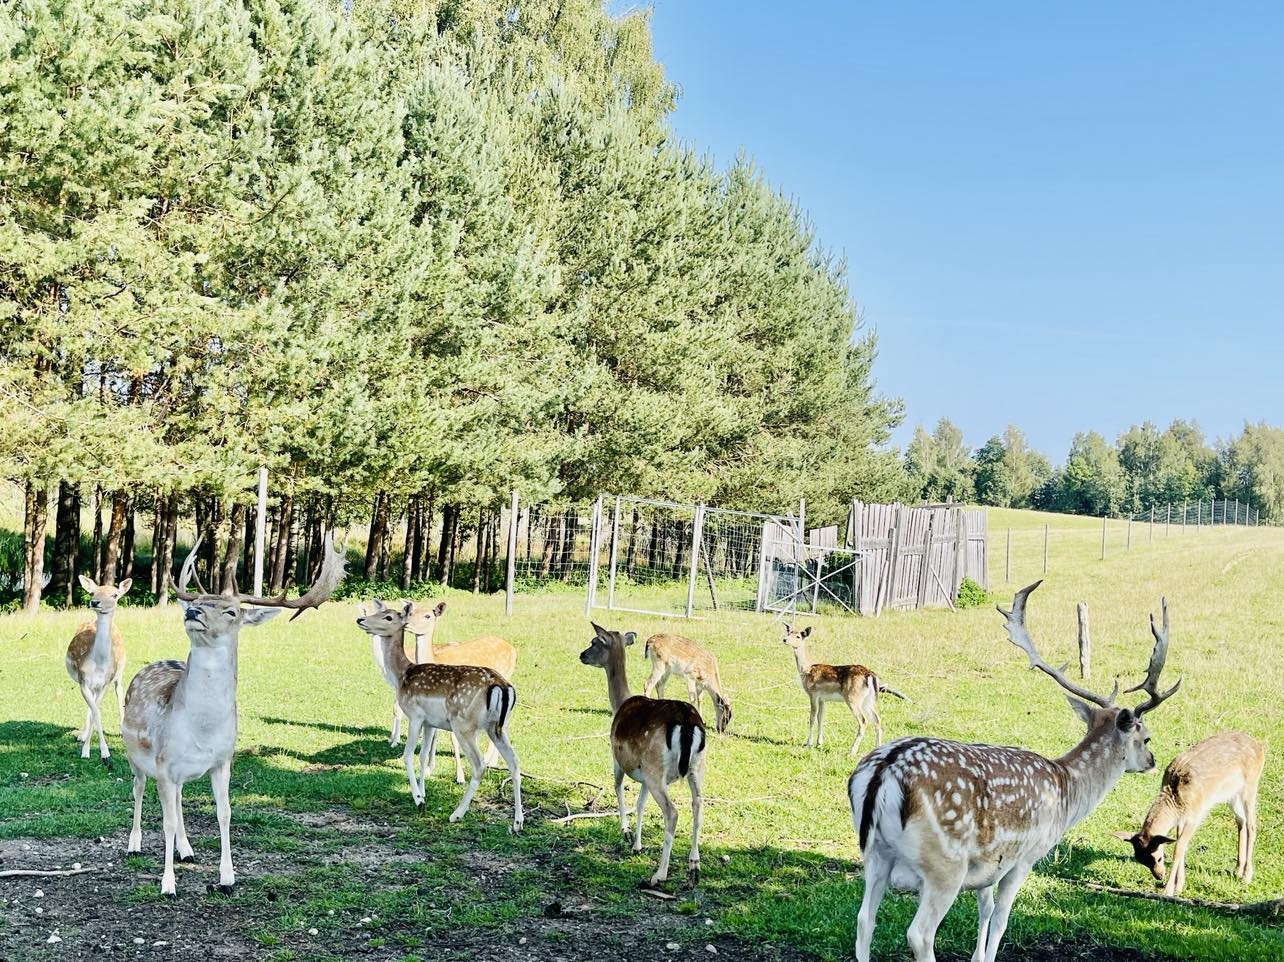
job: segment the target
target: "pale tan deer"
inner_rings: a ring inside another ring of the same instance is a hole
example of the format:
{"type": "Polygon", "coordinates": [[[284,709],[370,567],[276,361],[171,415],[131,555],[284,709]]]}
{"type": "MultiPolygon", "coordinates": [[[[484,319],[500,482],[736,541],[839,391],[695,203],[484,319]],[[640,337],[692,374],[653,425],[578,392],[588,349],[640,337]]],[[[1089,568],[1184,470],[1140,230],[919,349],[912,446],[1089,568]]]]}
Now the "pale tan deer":
{"type": "Polygon", "coordinates": [[[848,755],[856,756],[868,722],[874,725],[876,747],[882,744],[881,720],[877,708],[877,694],[884,693],[908,701],[904,694],[883,684],[872,670],[860,664],[832,665],[812,662],[808,655],[806,641],[811,633],[811,626],[801,630],[785,624],[783,643],[793,649],[800,685],[809,698],[810,712],[807,737],[803,747],[811,747],[814,727],[816,748],[823,747],[823,720],[825,703],[829,701],[843,701],[857,720],[858,732],[848,755]]]}
{"type": "Polygon", "coordinates": [[[82,759],[89,759],[92,733],[96,727],[102,764],[110,768],[110,752],[105,738],[101,716],[101,702],[109,685],[114,687],[120,717],[123,723],[124,701],[122,694],[122,676],[126,665],[122,637],[112,621],[119,599],[127,593],[132,584],[132,579],[125,579],[119,586],[99,585],[83,574],[78,581],[90,597],[89,605],[95,614],[95,621],[81,624],[67,649],[64,665],[70,677],[77,685],[87,706],[84,728],[78,733],[82,759]]]}
{"type": "Polygon", "coordinates": [[[424,805],[426,774],[432,761],[438,729],[451,732],[467,756],[472,775],[463,796],[448,820],[456,822],[467,812],[486,768],[476,741],[479,734],[485,732],[504,759],[512,781],[514,797],[513,833],[522,830],[524,821],[518,760],[506,734],[506,726],[516,699],[516,691],[508,681],[492,669],[479,666],[412,663],[405,652],[404,637],[412,606],[410,602],[392,608],[377,600],[373,602],[374,610],[356,619],[358,627],[381,640],[384,659],[399,674],[398,703],[408,720],[407,737],[403,760],[413,800],[418,808],[424,805]],[[419,775],[414,774],[414,754],[417,744],[420,748],[419,775]]]}
{"type": "Polygon", "coordinates": [[[1025,624],[1026,602],[1038,583],[1017,592],[1011,612],[1002,610],[1010,640],[1027,654],[1031,666],[1046,673],[1071,695],[1070,704],[1089,729],[1081,742],[1057,760],[1027,750],[983,744],[969,745],[932,737],[903,737],[872,751],[858,765],[848,783],[849,800],[864,859],[864,893],[856,922],[855,954],[858,962],[868,962],[877,909],[888,885],[919,892],[919,906],[906,936],[917,962],[933,961],[935,932],[961,889],[977,892],[978,936],[973,962],[994,962],[1014,897],[1035,863],[1072,827],[1090,814],[1125,771],[1144,772],[1155,766],[1143,717],[1176,692],[1181,680],[1162,693],[1157,686],[1168,652],[1168,620],[1165,602],[1162,631],[1150,620],[1155,642],[1144,681],[1130,691],[1145,691],[1146,699],[1132,709],[1113,705],[1119,686],[1106,698],[1075,684],[1040,658],[1025,624]]]}
{"type": "Polygon", "coordinates": [[[1258,788],[1266,759],[1263,744],[1241,732],[1219,732],[1200,741],[1175,757],[1164,772],[1161,788],[1137,833],[1115,832],[1114,836],[1133,845],[1134,859],[1149,869],[1156,880],[1165,881],[1164,844],[1174,843],[1173,860],[1164,889],[1166,896],[1177,896],[1183,891],[1185,880],[1185,859],[1191,840],[1211,809],[1223,802],[1230,807],[1238,825],[1238,849],[1236,877],[1246,884],[1252,882],[1258,788]]]}
{"type": "Polygon", "coordinates": [[[723,733],[729,725],[732,713],[731,705],[722,688],[716,659],[713,654],[686,637],[674,634],[656,634],[648,638],[643,651],[652,664],[651,674],[644,687],[644,694],[648,697],[658,694],[663,699],[665,683],[672,674],[685,679],[689,699],[699,712],[702,692],[708,691],[715,707],[715,731],[723,733]]]}
{"type": "Polygon", "coordinates": [[[237,729],[237,649],[240,629],[264,623],[283,609],[296,610],[296,616],[328,599],[344,576],[344,558],[326,534],[323,566],[315,583],[300,598],[259,597],[237,593],[233,583],[225,594],[207,594],[194,574],[200,536],[185,559],[176,595],[183,604],[183,626],[191,644],[187,663],[173,660],[150,663],[135,674],[126,695],[122,734],[133,775],[133,823],[126,851],[141,852],[141,808],[148,776],[155,779],[163,815],[165,856],[160,893],[175,896],[174,854],[176,845],[181,862],[194,858],[181,811],[183,783],[209,774],[221,841],[219,889],[230,895],[236,882],[230,847],[230,779],[237,729]],[[186,590],[195,579],[197,592],[186,590]]]}
{"type": "Polygon", "coordinates": [[[610,735],[614,766],[614,779],[621,833],[628,836],[628,823],[624,801],[623,780],[626,775],[639,782],[632,850],[641,852],[642,816],[648,794],[653,795],[664,816],[665,834],[658,868],[649,881],[652,886],[666,881],[677,820],[677,810],[669,796],[667,785],[680,778],[687,779],[692,799],[692,839],[688,862],[688,882],[693,885],[699,881],[699,838],[703,809],[702,790],[705,766],[706,731],[697,708],[685,702],[632,695],[627,682],[625,649],[636,641],[636,633],[608,631],[594,624],[594,637],[579,657],[582,664],[603,668],[607,675],[608,696],[613,716],[610,735]]]}

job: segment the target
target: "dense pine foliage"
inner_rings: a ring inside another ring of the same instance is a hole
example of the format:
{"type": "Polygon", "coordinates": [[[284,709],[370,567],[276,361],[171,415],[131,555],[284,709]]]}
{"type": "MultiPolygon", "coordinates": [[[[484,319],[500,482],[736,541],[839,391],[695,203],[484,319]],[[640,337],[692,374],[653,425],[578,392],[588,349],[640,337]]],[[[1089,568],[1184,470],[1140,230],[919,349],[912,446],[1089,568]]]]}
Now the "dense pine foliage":
{"type": "Polygon", "coordinates": [[[804,215],[744,159],[720,170],[667,128],[676,93],[653,56],[645,12],[612,17],[595,0],[384,0],[343,5],[319,0],[19,0],[0,8],[0,473],[27,486],[27,581],[37,580],[47,501],[57,499],[54,591],[72,583],[81,504],[92,494],[110,506],[93,553],[120,575],[132,559],[134,514],[151,514],[156,555],[166,561],[178,513],[241,538],[257,466],[271,469],[274,519],[271,568],[343,516],[410,520],[416,536],[493,507],[515,487],[527,499],[571,502],[606,490],[773,510],[806,496],[811,517],[833,520],[850,497],[877,499],[902,493],[906,479],[884,444],[900,405],[875,393],[873,337],[859,332],[842,265],[821,249],[804,215]]]}

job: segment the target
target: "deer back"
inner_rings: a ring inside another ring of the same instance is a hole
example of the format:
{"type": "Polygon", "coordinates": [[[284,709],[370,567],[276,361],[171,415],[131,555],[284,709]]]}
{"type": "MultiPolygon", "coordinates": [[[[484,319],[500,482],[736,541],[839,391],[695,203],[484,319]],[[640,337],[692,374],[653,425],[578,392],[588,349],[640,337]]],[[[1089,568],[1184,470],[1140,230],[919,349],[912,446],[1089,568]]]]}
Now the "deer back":
{"type": "Polygon", "coordinates": [[[1245,787],[1257,783],[1264,765],[1265,752],[1260,742],[1241,732],[1219,732],[1204,739],[1177,755],[1167,767],[1163,777],[1161,794],[1167,793],[1180,812],[1199,814],[1238,795],[1245,787]]]}
{"type": "Polygon", "coordinates": [[[489,668],[497,672],[506,679],[510,678],[515,668],[517,657],[516,649],[504,639],[496,635],[483,635],[476,638],[454,644],[431,647],[431,660],[439,664],[459,665],[475,665],[489,668]]]}
{"type": "Polygon", "coordinates": [[[611,729],[611,743],[616,760],[625,771],[631,773],[638,769],[660,775],[669,781],[687,774],[696,757],[703,752],[706,744],[705,725],[698,711],[687,702],[668,699],[652,699],[637,694],[623,702],[613,718],[611,729]],[[665,764],[670,758],[674,764],[665,764]]]}

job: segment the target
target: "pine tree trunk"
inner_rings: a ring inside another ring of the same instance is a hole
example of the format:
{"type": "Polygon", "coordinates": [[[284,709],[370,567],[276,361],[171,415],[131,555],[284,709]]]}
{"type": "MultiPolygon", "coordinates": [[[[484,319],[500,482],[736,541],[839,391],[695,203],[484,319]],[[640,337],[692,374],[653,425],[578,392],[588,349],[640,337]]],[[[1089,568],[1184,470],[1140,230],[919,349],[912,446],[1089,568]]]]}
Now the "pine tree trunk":
{"type": "Polygon", "coordinates": [[[447,563],[445,584],[449,586],[453,584],[454,568],[458,551],[460,534],[459,523],[462,512],[460,506],[456,505],[452,514],[451,533],[447,563]]]}
{"type": "Polygon", "coordinates": [[[129,495],[126,499],[126,519],[122,543],[121,557],[118,563],[118,571],[117,584],[133,577],[135,558],[135,523],[137,498],[129,495]]]}
{"type": "Polygon", "coordinates": [[[379,514],[379,530],[376,574],[376,578],[381,581],[386,580],[388,576],[388,562],[390,551],[391,530],[393,521],[391,516],[392,498],[390,494],[385,493],[379,514]]]}
{"type": "Polygon", "coordinates": [[[299,525],[297,519],[299,513],[292,500],[289,523],[286,529],[287,538],[282,586],[282,590],[287,591],[296,585],[297,573],[299,525]]]}
{"type": "Polygon", "coordinates": [[[71,608],[74,603],[74,591],[77,579],[78,555],[80,536],[80,506],[79,485],[64,481],[59,484],[55,524],[55,541],[52,568],[51,588],[63,595],[63,608],[71,608]]]}
{"type": "Polygon", "coordinates": [[[25,490],[24,535],[23,597],[22,601],[23,611],[31,615],[38,612],[43,589],[45,541],[48,506],[48,490],[32,481],[27,481],[25,490]]]}
{"type": "Polygon", "coordinates": [[[570,578],[574,561],[574,550],[578,533],[579,521],[578,511],[570,509],[565,513],[559,556],[559,578],[566,580],[570,578]]]}
{"type": "Polygon", "coordinates": [[[649,573],[658,572],[660,564],[660,529],[661,523],[659,518],[653,516],[650,526],[650,534],[647,552],[647,568],[649,573]]]}
{"type": "Polygon", "coordinates": [[[165,504],[165,496],[158,490],[154,496],[154,505],[150,548],[151,566],[149,578],[149,589],[154,596],[159,593],[158,580],[160,573],[158,566],[164,535],[163,515],[165,504]]]}
{"type": "Polygon", "coordinates": [[[489,525],[490,545],[489,558],[485,578],[485,590],[488,594],[495,590],[499,551],[499,533],[503,513],[501,509],[493,512],[490,527],[489,525]]]}
{"type": "Polygon", "coordinates": [[[475,551],[474,568],[472,576],[472,591],[475,596],[480,590],[482,569],[485,559],[485,552],[487,544],[484,532],[485,524],[485,516],[484,509],[478,509],[478,520],[475,539],[475,551]]]}
{"type": "Polygon", "coordinates": [[[118,490],[113,493],[109,526],[104,541],[102,567],[104,581],[99,583],[116,584],[117,566],[120,557],[125,524],[127,495],[123,490],[118,490]]]}
{"type": "Polygon", "coordinates": [[[459,509],[456,505],[448,503],[443,506],[442,515],[442,529],[437,556],[437,575],[439,583],[447,586],[449,582],[449,565],[451,561],[451,548],[457,523],[459,509]]]}
{"type": "Polygon", "coordinates": [[[319,574],[324,561],[323,526],[323,509],[321,504],[317,501],[311,514],[308,536],[308,554],[309,562],[305,569],[308,584],[313,583],[319,574]]]}
{"type": "Polygon", "coordinates": [[[153,563],[159,570],[157,577],[157,607],[167,607],[169,600],[169,589],[176,547],[180,502],[180,496],[176,493],[170,493],[164,500],[164,535],[159,556],[153,563]]]}
{"type": "Polygon", "coordinates": [[[270,592],[276,594],[283,590],[285,582],[290,530],[293,518],[293,501],[291,495],[283,495],[278,510],[278,517],[271,555],[270,592]]]}
{"type": "Polygon", "coordinates": [[[419,540],[418,528],[420,515],[419,500],[418,495],[410,495],[407,500],[405,534],[400,580],[399,584],[403,591],[409,591],[414,573],[414,558],[419,540]]]}
{"type": "Polygon", "coordinates": [[[247,589],[252,589],[251,579],[254,568],[256,546],[255,541],[257,514],[257,505],[253,511],[247,506],[244,519],[241,566],[247,589]]]}
{"type": "Polygon", "coordinates": [[[675,534],[676,542],[674,560],[671,572],[671,577],[676,580],[681,578],[685,566],[686,554],[688,545],[687,522],[675,521],[676,530],[675,534]]]}
{"type": "Polygon", "coordinates": [[[374,580],[376,575],[380,540],[379,521],[384,502],[385,495],[381,492],[377,492],[372,503],[371,514],[363,575],[367,582],[374,580]]]}
{"type": "Polygon", "coordinates": [[[229,537],[224,557],[220,581],[220,591],[235,591],[237,567],[241,554],[247,508],[243,503],[235,503],[230,511],[229,537]]]}
{"type": "Polygon", "coordinates": [[[93,503],[94,523],[91,544],[91,559],[90,563],[92,580],[98,583],[103,582],[101,559],[101,551],[103,535],[102,514],[103,491],[100,485],[95,485],[93,493],[93,503]]]}
{"type": "Polygon", "coordinates": [[[555,514],[549,516],[545,522],[545,527],[539,578],[546,581],[551,575],[555,557],[555,553],[560,543],[561,533],[565,524],[565,516],[555,514]],[[554,533],[555,529],[557,533],[555,537],[554,533]]]}

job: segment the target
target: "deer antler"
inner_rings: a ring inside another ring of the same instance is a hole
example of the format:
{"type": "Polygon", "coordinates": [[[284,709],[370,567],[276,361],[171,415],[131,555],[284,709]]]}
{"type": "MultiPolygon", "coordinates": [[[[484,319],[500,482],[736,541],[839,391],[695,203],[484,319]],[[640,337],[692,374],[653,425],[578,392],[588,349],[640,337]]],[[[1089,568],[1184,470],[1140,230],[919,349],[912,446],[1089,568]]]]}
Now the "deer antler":
{"type": "Polygon", "coordinates": [[[199,532],[185,559],[181,570],[180,581],[174,585],[177,598],[183,601],[191,601],[206,593],[196,572],[197,552],[204,533],[199,532]],[[194,579],[198,591],[194,592],[186,591],[187,587],[194,579]]]}
{"type": "Polygon", "coordinates": [[[1025,625],[1025,609],[1028,596],[1042,584],[1039,580],[1016,593],[1011,612],[996,605],[996,609],[1007,619],[1005,625],[1010,641],[1026,653],[1029,658],[1031,668],[1037,668],[1053,678],[1062,688],[1080,698],[1104,708],[1112,707],[1118,692],[1118,682],[1108,698],[1102,696],[1085,689],[1066,678],[1062,671],[1049,666],[1038,653],[1025,625]]]}
{"type": "Polygon", "coordinates": [[[1144,691],[1148,698],[1133,710],[1138,717],[1153,709],[1173,695],[1181,685],[1184,675],[1167,691],[1161,693],[1157,687],[1159,677],[1165,665],[1168,649],[1169,622],[1166,598],[1161,598],[1162,620],[1162,630],[1156,627],[1153,611],[1150,616],[1150,626],[1155,642],[1149,662],[1145,679],[1138,685],[1126,690],[1126,693],[1144,691]]]}
{"type": "Polygon", "coordinates": [[[297,610],[290,620],[298,617],[305,609],[317,607],[331,596],[345,575],[345,561],[343,552],[333,548],[333,532],[328,532],[325,537],[323,548],[324,562],[317,578],[307,592],[298,598],[290,599],[284,594],[271,598],[242,594],[238,592],[235,596],[241,603],[264,607],[271,607],[297,610]]]}

